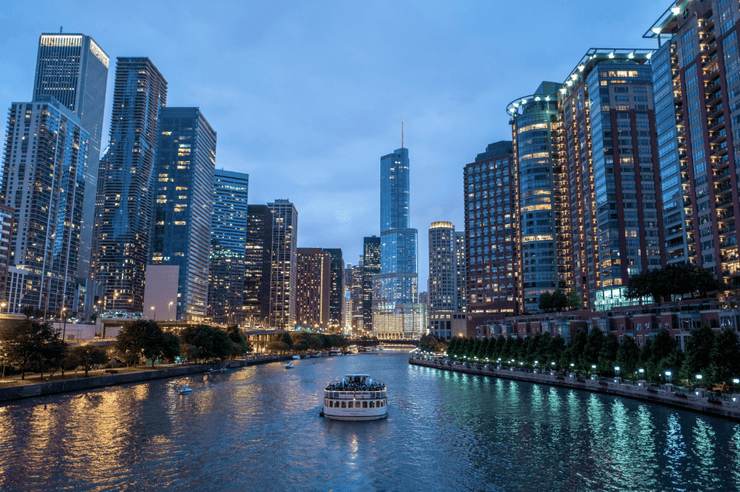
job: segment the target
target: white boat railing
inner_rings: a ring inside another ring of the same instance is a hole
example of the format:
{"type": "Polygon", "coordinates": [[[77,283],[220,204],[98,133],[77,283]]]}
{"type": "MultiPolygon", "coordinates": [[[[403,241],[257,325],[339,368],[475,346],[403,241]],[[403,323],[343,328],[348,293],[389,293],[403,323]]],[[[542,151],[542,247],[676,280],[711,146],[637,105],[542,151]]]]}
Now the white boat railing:
{"type": "Polygon", "coordinates": [[[324,397],[331,399],[375,399],[386,398],[386,390],[380,391],[357,391],[359,392],[351,391],[325,391],[324,397]]]}

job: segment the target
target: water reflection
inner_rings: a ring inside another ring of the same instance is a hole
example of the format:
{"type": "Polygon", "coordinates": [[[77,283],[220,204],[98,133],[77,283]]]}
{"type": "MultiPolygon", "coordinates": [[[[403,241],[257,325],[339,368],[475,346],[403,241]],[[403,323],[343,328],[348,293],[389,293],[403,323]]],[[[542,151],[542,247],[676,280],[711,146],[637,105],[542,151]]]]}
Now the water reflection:
{"type": "Polygon", "coordinates": [[[404,355],[383,354],[296,361],[296,370],[286,371],[278,364],[246,368],[228,373],[184,378],[18,402],[0,407],[0,490],[145,490],[155,485],[162,490],[441,490],[736,490],[740,481],[740,426],[724,421],[602,395],[504,380],[457,374],[408,365],[404,355]],[[318,417],[322,385],[348,372],[366,372],[389,385],[389,417],[383,421],[354,423],[328,421],[318,417]],[[194,388],[193,394],[179,396],[176,388],[183,383],[194,388]]]}

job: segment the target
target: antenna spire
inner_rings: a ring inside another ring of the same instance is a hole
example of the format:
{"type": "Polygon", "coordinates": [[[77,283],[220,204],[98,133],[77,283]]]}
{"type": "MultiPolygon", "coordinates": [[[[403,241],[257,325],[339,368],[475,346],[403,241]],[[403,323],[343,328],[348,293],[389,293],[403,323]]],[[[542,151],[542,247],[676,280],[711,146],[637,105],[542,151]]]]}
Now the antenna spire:
{"type": "Polygon", "coordinates": [[[404,135],[403,124],[403,120],[402,123],[402,143],[401,148],[404,148],[404,135]]]}
{"type": "Polygon", "coordinates": [[[63,33],[63,26],[60,26],[60,34],[63,33]]]}

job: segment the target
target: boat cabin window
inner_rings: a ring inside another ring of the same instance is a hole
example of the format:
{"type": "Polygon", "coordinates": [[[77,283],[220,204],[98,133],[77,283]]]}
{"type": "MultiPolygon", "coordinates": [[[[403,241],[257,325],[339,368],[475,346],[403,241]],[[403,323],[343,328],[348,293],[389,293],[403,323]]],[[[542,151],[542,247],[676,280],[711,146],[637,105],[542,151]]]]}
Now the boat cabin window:
{"type": "Polygon", "coordinates": [[[347,402],[343,401],[341,403],[341,408],[346,408],[346,403],[347,402]]]}
{"type": "Polygon", "coordinates": [[[363,408],[368,408],[368,402],[366,401],[361,402],[363,403],[363,408]]]}
{"type": "Polygon", "coordinates": [[[375,403],[376,402],[372,401],[370,403],[370,408],[375,408],[375,403]]]}
{"type": "Polygon", "coordinates": [[[325,406],[329,407],[330,405],[331,407],[330,400],[326,399],[325,399],[325,406]]]}
{"type": "Polygon", "coordinates": [[[354,402],[350,401],[348,403],[348,408],[353,408],[353,403],[354,402]]]}

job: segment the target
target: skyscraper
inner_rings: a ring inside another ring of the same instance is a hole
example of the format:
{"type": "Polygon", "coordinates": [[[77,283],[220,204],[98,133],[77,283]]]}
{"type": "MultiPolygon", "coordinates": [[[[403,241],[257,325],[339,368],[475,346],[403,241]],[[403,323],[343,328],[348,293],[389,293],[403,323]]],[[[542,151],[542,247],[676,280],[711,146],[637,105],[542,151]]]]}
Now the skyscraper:
{"type": "Polygon", "coordinates": [[[272,264],[273,213],[266,205],[248,205],[247,232],[244,265],[244,309],[243,320],[252,326],[258,323],[262,324],[268,319],[270,310],[270,283],[272,264]]]}
{"type": "Polygon", "coordinates": [[[88,166],[85,176],[85,192],[83,200],[83,214],[81,223],[79,252],[76,273],[79,279],[87,279],[89,275],[92,237],[95,209],[95,202],[98,174],[98,162],[100,155],[109,62],[109,58],[99,45],[89,36],[82,34],[43,33],[39,39],[39,43],[33,97],[48,95],[52,96],[79,118],[79,123],[89,134],[88,166]]]}
{"type": "Polygon", "coordinates": [[[380,197],[381,213],[381,272],[373,278],[378,288],[373,290],[381,297],[372,300],[375,305],[392,306],[396,304],[413,303],[417,301],[418,288],[417,263],[417,230],[409,227],[409,202],[410,174],[408,149],[402,148],[381,158],[381,193],[380,197]]]}
{"type": "Polygon", "coordinates": [[[295,324],[296,318],[297,244],[297,236],[298,214],[295,206],[286,199],[278,199],[268,204],[273,216],[272,245],[272,265],[270,285],[270,309],[269,326],[277,328],[292,328],[295,324]]]}
{"type": "Polygon", "coordinates": [[[25,284],[27,289],[21,303],[39,309],[59,312],[64,307],[71,310],[75,298],[83,199],[85,192],[89,135],[80,124],[78,117],[53,97],[47,95],[37,97],[31,103],[13,103],[9,113],[4,154],[2,184],[0,188],[0,202],[14,209],[13,232],[10,254],[12,263],[19,268],[28,271],[25,284]]]}
{"type": "Polygon", "coordinates": [[[331,254],[319,248],[297,248],[297,287],[295,293],[296,301],[296,324],[304,328],[319,329],[325,329],[329,327],[330,297],[332,278],[332,258],[331,254]]]}
{"type": "Polygon", "coordinates": [[[373,298],[372,295],[372,285],[373,277],[381,273],[380,262],[381,246],[380,248],[380,237],[374,236],[363,238],[363,260],[362,264],[363,270],[362,274],[363,278],[362,283],[362,305],[363,329],[369,332],[373,330],[372,315],[373,298]]]}
{"type": "Polygon", "coordinates": [[[208,301],[210,307],[209,314],[215,322],[241,324],[244,300],[245,258],[247,236],[248,196],[248,174],[216,169],[213,181],[213,208],[209,290],[208,301]]]}
{"type": "Polygon", "coordinates": [[[332,328],[341,328],[343,321],[344,295],[344,262],[341,248],[323,249],[323,251],[331,254],[331,280],[330,291],[329,314],[329,323],[332,328]]]}
{"type": "Polygon", "coordinates": [[[464,258],[459,249],[464,248],[464,242],[457,241],[459,234],[455,231],[453,223],[441,221],[432,223],[429,232],[429,252],[428,307],[431,312],[465,312],[462,285],[465,281],[465,276],[460,274],[461,270],[458,265],[460,257],[464,258]]]}
{"type": "Polygon", "coordinates": [[[177,320],[197,321],[205,319],[207,305],[213,205],[213,188],[216,146],[216,134],[198,108],[186,108],[168,107],[159,110],[157,150],[154,168],[154,203],[153,224],[149,252],[151,265],[175,265],[179,267],[176,313],[177,320]]]}
{"type": "Polygon", "coordinates": [[[740,58],[738,50],[738,35],[740,16],[737,3],[726,0],[670,2],[670,8],[653,24],[643,37],[658,39],[659,48],[652,56],[652,78],[658,148],[656,165],[659,161],[667,263],[688,263],[712,270],[718,279],[736,287],[740,284],[740,259],[736,232],[740,227],[740,195],[737,190],[740,171],[740,58]]]}
{"type": "Polygon", "coordinates": [[[167,82],[148,58],[124,58],[117,58],[109,147],[105,167],[98,170],[102,174],[98,191],[100,205],[96,211],[92,270],[106,309],[142,312],[146,268],[151,227],[153,168],[157,139],[157,129],[159,110],[166,105],[167,82]]]}
{"type": "Polygon", "coordinates": [[[477,155],[475,162],[466,165],[464,172],[466,233],[467,239],[467,309],[469,322],[473,327],[483,321],[517,313],[518,283],[517,257],[518,219],[518,198],[517,177],[511,141],[500,141],[487,146],[486,152],[477,155]]]}

